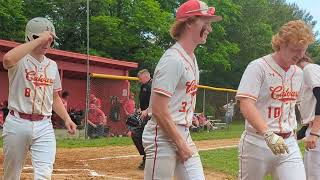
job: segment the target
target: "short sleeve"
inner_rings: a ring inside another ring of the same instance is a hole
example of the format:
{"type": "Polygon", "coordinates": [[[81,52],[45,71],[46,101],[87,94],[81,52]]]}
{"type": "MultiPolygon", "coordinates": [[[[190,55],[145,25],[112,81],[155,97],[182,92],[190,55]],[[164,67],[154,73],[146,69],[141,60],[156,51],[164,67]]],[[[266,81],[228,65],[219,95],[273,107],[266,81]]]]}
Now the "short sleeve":
{"type": "Polygon", "coordinates": [[[62,89],[62,88],[60,76],[57,65],[56,64],[55,62],[55,69],[56,73],[54,82],[53,87],[53,88],[55,92],[63,90],[62,89]]]}
{"type": "Polygon", "coordinates": [[[153,91],[164,95],[169,97],[173,96],[176,87],[180,80],[184,68],[184,64],[180,58],[176,58],[173,54],[169,55],[168,55],[161,58],[157,66],[154,74],[153,83],[153,91]]]}
{"type": "Polygon", "coordinates": [[[305,72],[304,70],[304,80],[305,84],[306,84],[313,89],[313,88],[318,87],[320,87],[320,66],[313,64],[312,65],[310,68],[308,67],[306,68],[308,68],[305,72]]]}
{"type": "Polygon", "coordinates": [[[262,83],[263,81],[263,70],[262,68],[257,61],[252,61],[247,67],[241,79],[236,96],[237,99],[240,99],[242,97],[249,98],[254,100],[257,101],[262,83]]]}
{"type": "Polygon", "coordinates": [[[8,67],[8,72],[10,76],[11,77],[17,76],[16,75],[20,68],[20,71],[24,72],[23,64],[26,58],[26,56],[24,57],[20,60],[13,66],[9,68],[8,67]]]}

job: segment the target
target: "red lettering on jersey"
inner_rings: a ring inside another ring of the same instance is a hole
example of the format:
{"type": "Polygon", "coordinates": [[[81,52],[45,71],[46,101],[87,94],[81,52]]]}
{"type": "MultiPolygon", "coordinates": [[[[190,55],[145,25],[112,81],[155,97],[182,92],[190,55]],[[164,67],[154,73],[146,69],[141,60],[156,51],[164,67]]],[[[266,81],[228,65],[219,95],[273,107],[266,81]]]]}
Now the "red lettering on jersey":
{"type": "Polygon", "coordinates": [[[54,81],[52,80],[54,79],[48,78],[47,78],[41,74],[39,77],[36,72],[32,70],[28,71],[29,70],[25,69],[26,74],[26,78],[29,82],[30,81],[37,86],[45,86],[52,85],[54,81]]]}
{"type": "Polygon", "coordinates": [[[275,87],[270,87],[271,94],[271,98],[274,99],[279,100],[284,102],[293,101],[297,99],[299,93],[296,91],[289,91],[289,88],[285,89],[284,88],[283,86],[276,86],[278,87],[273,88],[275,87]]]}
{"type": "Polygon", "coordinates": [[[195,96],[197,92],[197,84],[195,80],[194,80],[190,82],[186,82],[186,93],[189,93],[193,96],[195,96]]]}

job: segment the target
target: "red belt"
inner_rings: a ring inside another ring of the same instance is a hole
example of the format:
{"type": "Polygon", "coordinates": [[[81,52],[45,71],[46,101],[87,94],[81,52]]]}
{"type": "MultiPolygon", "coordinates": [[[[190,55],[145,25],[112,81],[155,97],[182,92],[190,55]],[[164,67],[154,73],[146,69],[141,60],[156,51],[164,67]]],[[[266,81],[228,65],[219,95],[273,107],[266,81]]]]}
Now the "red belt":
{"type": "MultiPolygon", "coordinates": [[[[40,121],[44,119],[46,116],[47,118],[51,116],[47,116],[36,114],[29,114],[18,112],[16,113],[18,113],[20,118],[32,121],[40,121]]],[[[14,116],[15,116],[14,110],[13,112],[11,109],[10,114],[14,116]]]]}
{"type": "Polygon", "coordinates": [[[281,133],[276,133],[276,132],[274,133],[280,136],[284,139],[286,139],[290,137],[292,133],[293,132],[281,133]]]}

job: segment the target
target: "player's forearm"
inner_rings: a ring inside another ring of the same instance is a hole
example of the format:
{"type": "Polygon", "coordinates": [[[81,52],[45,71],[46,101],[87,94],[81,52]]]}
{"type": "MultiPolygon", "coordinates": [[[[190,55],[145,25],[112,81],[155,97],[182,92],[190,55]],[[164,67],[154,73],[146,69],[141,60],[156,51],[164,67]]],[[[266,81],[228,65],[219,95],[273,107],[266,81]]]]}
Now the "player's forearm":
{"type": "Polygon", "coordinates": [[[263,134],[268,130],[268,127],[261,116],[260,112],[257,109],[253,100],[247,98],[245,99],[240,100],[240,109],[243,115],[247,120],[250,124],[252,126],[260,133],[263,134]]]}
{"type": "Polygon", "coordinates": [[[170,115],[168,110],[165,110],[165,108],[160,111],[158,111],[155,109],[153,109],[153,113],[152,115],[154,116],[158,123],[161,128],[167,135],[177,146],[179,149],[185,142],[181,135],[178,131],[175,124],[172,119],[170,115]]]}
{"type": "Polygon", "coordinates": [[[320,116],[315,116],[315,118],[312,122],[311,134],[312,133],[320,135],[319,131],[320,129],[320,116]]]}
{"type": "Polygon", "coordinates": [[[180,147],[184,147],[185,143],[184,139],[183,139],[181,134],[179,133],[175,124],[170,114],[168,107],[169,97],[166,97],[162,95],[155,93],[154,98],[153,96],[152,102],[154,102],[152,109],[152,115],[157,121],[159,125],[164,132],[177,146],[179,150],[180,147]]]}
{"type": "Polygon", "coordinates": [[[14,66],[20,60],[29,53],[35,49],[35,48],[41,44],[41,38],[34,40],[27,43],[22,44],[14,48],[5,54],[3,58],[3,65],[5,69],[8,69],[14,66]]]}
{"type": "Polygon", "coordinates": [[[53,102],[53,106],[52,106],[54,111],[59,115],[59,117],[63,119],[64,121],[71,120],[71,119],[66,110],[64,106],[60,97],[56,91],[54,94],[53,102]]]}

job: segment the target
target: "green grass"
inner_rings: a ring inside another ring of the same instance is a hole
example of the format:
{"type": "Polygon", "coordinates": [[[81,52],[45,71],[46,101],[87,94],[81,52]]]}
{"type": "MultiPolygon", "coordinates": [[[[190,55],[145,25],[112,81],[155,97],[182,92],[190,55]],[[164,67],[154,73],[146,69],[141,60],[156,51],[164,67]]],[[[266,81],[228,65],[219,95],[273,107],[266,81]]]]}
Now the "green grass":
{"type": "MultiPolygon", "coordinates": [[[[120,146],[133,145],[132,141],[130,137],[112,137],[95,139],[85,140],[83,137],[82,131],[78,137],[77,135],[73,136],[67,135],[65,130],[56,130],[57,146],[59,148],[72,148],[91,147],[95,147],[116,146],[120,146]]],[[[233,123],[229,130],[224,129],[220,130],[216,130],[209,132],[204,131],[192,133],[192,137],[194,141],[208,140],[217,139],[221,139],[240,138],[240,136],[244,128],[244,125],[242,121],[241,124],[238,120],[236,123],[233,123]]],[[[0,137],[0,147],[2,147],[2,137],[0,137]]]]}
{"type": "MultiPolygon", "coordinates": [[[[86,140],[82,138],[83,139],[67,139],[63,138],[57,139],[57,147],[64,148],[71,148],[92,147],[117,146],[122,146],[131,145],[133,144],[131,138],[127,137],[111,137],[107,138],[103,138],[86,140]]],[[[229,130],[224,129],[220,130],[216,130],[209,132],[204,131],[200,132],[196,132],[191,135],[194,141],[208,140],[221,139],[240,138],[242,132],[243,132],[244,128],[244,124],[238,122],[238,123],[233,123],[229,130]]]]}
{"type": "Polygon", "coordinates": [[[206,140],[217,139],[224,139],[239,138],[244,130],[244,121],[236,121],[234,122],[233,122],[229,130],[225,129],[216,130],[209,132],[209,133],[205,131],[203,132],[196,132],[191,135],[193,140],[196,141],[206,140]]]}
{"type": "Polygon", "coordinates": [[[231,148],[229,149],[222,149],[206,151],[202,151],[201,150],[200,155],[203,165],[203,167],[206,169],[223,172],[223,173],[228,174],[232,176],[236,179],[238,172],[238,152],[237,148],[231,148]]]}
{"type": "Polygon", "coordinates": [[[57,147],[60,148],[72,148],[91,147],[96,147],[115,146],[123,146],[132,145],[133,143],[130,137],[114,137],[110,138],[102,138],[86,140],[84,139],[58,139],[57,142],[57,147]]]}

